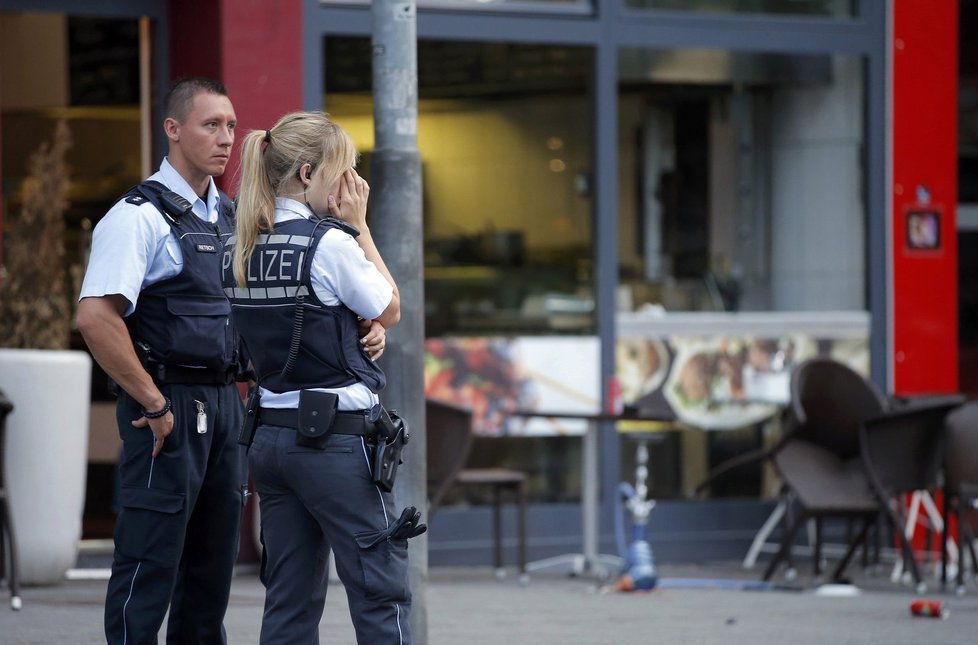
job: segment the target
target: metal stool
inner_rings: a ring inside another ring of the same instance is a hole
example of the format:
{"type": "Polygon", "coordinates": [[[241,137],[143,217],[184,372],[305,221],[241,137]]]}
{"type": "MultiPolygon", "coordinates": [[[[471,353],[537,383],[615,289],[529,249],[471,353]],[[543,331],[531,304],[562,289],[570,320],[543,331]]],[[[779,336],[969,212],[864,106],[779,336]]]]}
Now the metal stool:
{"type": "Polygon", "coordinates": [[[11,594],[11,608],[18,611],[22,605],[20,594],[16,544],[6,485],[4,463],[6,417],[13,409],[13,405],[1,390],[0,393],[0,577],[6,578],[11,594]]]}
{"type": "Polygon", "coordinates": [[[497,578],[505,577],[502,559],[502,491],[508,490],[514,493],[518,511],[518,551],[520,582],[524,584],[528,583],[526,533],[526,502],[524,488],[527,478],[526,474],[520,471],[506,468],[465,468],[472,447],[473,435],[472,429],[473,415],[471,408],[426,398],[426,447],[428,486],[430,491],[428,517],[430,523],[448,490],[457,485],[491,486],[493,494],[493,561],[497,578]]]}
{"type": "Polygon", "coordinates": [[[493,521],[494,565],[497,578],[502,578],[505,574],[502,555],[502,490],[507,489],[514,493],[518,511],[518,560],[521,582],[525,584],[529,580],[527,571],[526,526],[526,504],[524,486],[527,478],[525,473],[516,470],[501,468],[477,468],[467,469],[463,468],[456,476],[455,483],[459,485],[486,485],[491,487],[493,492],[493,521]]]}

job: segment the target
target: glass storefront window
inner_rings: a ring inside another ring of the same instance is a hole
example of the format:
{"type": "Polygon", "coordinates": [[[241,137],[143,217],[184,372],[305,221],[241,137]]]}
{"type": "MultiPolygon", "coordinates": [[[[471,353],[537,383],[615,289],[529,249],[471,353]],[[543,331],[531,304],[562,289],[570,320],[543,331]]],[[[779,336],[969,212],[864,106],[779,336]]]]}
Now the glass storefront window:
{"type": "MultiPolygon", "coordinates": [[[[418,42],[419,107],[418,143],[422,161],[424,246],[425,334],[429,340],[456,336],[489,347],[488,338],[593,334],[595,330],[592,213],[590,166],[593,158],[592,51],[586,48],[438,41],[418,42]]],[[[580,497],[580,456],[578,439],[555,436],[523,437],[480,437],[472,462],[519,468],[531,474],[527,494],[533,502],[570,501],[580,497]]],[[[326,45],[324,109],[350,132],[362,154],[361,172],[369,174],[369,155],[374,146],[370,40],[365,38],[327,38],[326,45]]],[[[473,377],[487,395],[496,375],[491,358],[479,353],[475,360],[481,370],[473,377]]],[[[466,491],[468,503],[484,502],[477,491],[466,491]]],[[[470,388],[459,385],[451,394],[465,397],[470,388]]]]}
{"type": "MultiPolygon", "coordinates": [[[[961,0],[960,7],[959,69],[959,116],[958,139],[959,171],[958,181],[959,201],[968,204],[978,204],[978,45],[970,38],[970,29],[978,18],[978,0],[961,0]]],[[[978,218],[971,217],[972,227],[978,218]]]]}
{"type": "MultiPolygon", "coordinates": [[[[829,355],[868,375],[868,330],[865,246],[868,213],[864,198],[865,95],[864,60],[854,55],[784,55],[692,49],[671,50],[623,49],[619,61],[619,268],[616,369],[624,404],[651,410],[668,409],[703,436],[684,436],[680,444],[680,484],[687,493],[726,456],[757,447],[777,432],[777,411],[787,403],[791,367],[815,355],[829,355]]],[[[713,497],[772,490],[762,471],[732,473],[710,489],[713,497]]]]}
{"type": "Polygon", "coordinates": [[[978,44],[971,38],[971,29],[978,17],[978,0],[960,0],[959,29],[958,145],[958,203],[956,211],[958,255],[958,336],[959,344],[961,391],[971,393],[978,391],[978,371],[975,367],[978,356],[978,291],[975,287],[978,283],[978,44]]]}
{"type": "MultiPolygon", "coordinates": [[[[22,186],[29,172],[29,159],[43,142],[50,142],[60,121],[66,123],[71,143],[66,153],[69,204],[64,214],[65,255],[62,267],[47,266],[50,282],[36,285],[38,290],[65,286],[64,300],[75,303],[89,254],[91,230],[122,193],[142,180],[142,113],[140,103],[139,20],[80,17],[57,13],[0,12],[0,167],[2,171],[2,196],[0,224],[7,272],[21,210],[22,186]],[[64,281],[53,277],[62,270],[64,281]]],[[[111,538],[116,512],[113,507],[118,434],[114,421],[114,396],[108,392],[108,378],[93,361],[91,422],[86,485],[87,491],[81,536],[87,539],[111,538]]],[[[78,331],[71,334],[70,347],[77,350],[87,349],[78,331]]]]}
{"type": "Polygon", "coordinates": [[[859,0],[626,0],[626,6],[635,8],[722,14],[741,13],[774,14],[815,17],[850,18],[859,15],[859,0]]]}
{"type": "Polygon", "coordinates": [[[865,233],[867,216],[863,195],[864,97],[863,61],[857,56],[748,54],[713,50],[660,51],[625,49],[620,58],[619,169],[620,311],[862,311],[866,309],[865,233]]]}
{"type": "Polygon", "coordinates": [[[66,215],[66,247],[65,270],[69,272],[71,293],[77,295],[87,256],[91,229],[122,192],[140,181],[139,32],[138,21],[74,17],[62,14],[0,13],[0,159],[3,171],[3,220],[8,228],[20,208],[20,187],[28,172],[28,159],[41,143],[50,139],[59,120],[68,124],[72,144],[66,155],[70,175],[69,206],[66,215]]]}
{"type": "MultiPolygon", "coordinates": [[[[591,51],[584,48],[422,41],[418,45],[419,93],[419,149],[421,154],[424,192],[425,322],[427,336],[466,335],[586,334],[594,331],[590,165],[592,160],[591,51]]],[[[350,131],[367,159],[373,144],[369,40],[331,37],[327,42],[325,109],[350,131]]]]}

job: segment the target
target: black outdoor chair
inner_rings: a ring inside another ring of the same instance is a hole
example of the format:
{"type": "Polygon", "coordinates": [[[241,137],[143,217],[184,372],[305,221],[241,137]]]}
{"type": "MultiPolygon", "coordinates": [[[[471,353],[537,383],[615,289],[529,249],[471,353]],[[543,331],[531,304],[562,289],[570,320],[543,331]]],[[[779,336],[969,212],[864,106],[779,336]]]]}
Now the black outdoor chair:
{"type": "Polygon", "coordinates": [[[863,476],[860,462],[859,427],[865,419],[881,414],[887,408],[887,400],[870,382],[841,362],[825,358],[814,358],[802,362],[793,369],[790,382],[790,404],[782,416],[782,438],[772,446],[740,455],[718,465],[696,490],[701,490],[732,470],[754,462],[770,459],[782,481],[781,498],[776,508],[755,539],[755,547],[763,543],[783,517],[785,526],[777,552],[762,577],[769,580],[778,565],[785,561],[791,571],[791,550],[798,532],[810,519],[815,521],[814,574],[821,575],[823,519],[831,516],[863,520],[867,527],[877,515],[878,507],[863,476]]]}
{"type": "Polygon", "coordinates": [[[823,520],[832,516],[862,524],[856,534],[848,533],[848,548],[831,574],[831,579],[839,581],[857,546],[866,546],[867,531],[882,516],[900,539],[903,556],[917,586],[922,587],[923,583],[911,546],[903,537],[902,506],[893,501],[901,493],[934,488],[937,484],[943,453],[943,421],[948,412],[962,403],[963,396],[914,397],[889,403],[870,382],[840,363],[826,359],[813,359],[800,365],[792,377],[792,415],[796,424],[792,432],[779,444],[772,458],[790,499],[799,510],[799,515],[786,529],[777,555],[769,564],[763,579],[769,579],[778,563],[787,557],[791,545],[801,525],[812,517],[815,521],[815,575],[820,573],[823,520]]]}
{"type": "MultiPolygon", "coordinates": [[[[862,461],[868,481],[882,513],[900,544],[905,566],[909,568],[918,591],[926,589],[910,540],[904,535],[905,521],[903,494],[918,491],[934,492],[940,484],[945,454],[946,416],[964,402],[964,396],[953,395],[942,397],[925,397],[899,406],[880,416],[865,420],[860,430],[862,461]]],[[[843,568],[855,545],[851,545],[838,570],[843,568]]]]}
{"type": "Polygon", "coordinates": [[[428,519],[432,520],[449,490],[458,485],[485,486],[492,488],[493,502],[493,517],[494,565],[498,578],[504,575],[502,552],[502,491],[507,490],[513,492],[518,506],[518,545],[519,569],[524,582],[527,574],[526,521],[525,483],[527,478],[525,473],[517,470],[502,468],[466,468],[473,441],[473,414],[470,408],[427,398],[426,403],[426,436],[427,472],[429,495],[428,519]]]}
{"type": "Polygon", "coordinates": [[[974,579],[978,582],[978,560],[974,546],[976,535],[972,523],[975,505],[978,500],[978,401],[972,401],[951,412],[946,419],[945,473],[943,506],[944,528],[942,544],[942,585],[946,584],[948,529],[952,512],[956,513],[957,525],[958,564],[956,578],[957,593],[963,593],[965,589],[963,575],[968,554],[974,579]]]}
{"type": "Polygon", "coordinates": [[[18,611],[21,606],[16,540],[14,533],[6,482],[4,465],[6,418],[14,407],[4,393],[0,390],[0,577],[6,578],[11,595],[11,608],[18,611]]]}

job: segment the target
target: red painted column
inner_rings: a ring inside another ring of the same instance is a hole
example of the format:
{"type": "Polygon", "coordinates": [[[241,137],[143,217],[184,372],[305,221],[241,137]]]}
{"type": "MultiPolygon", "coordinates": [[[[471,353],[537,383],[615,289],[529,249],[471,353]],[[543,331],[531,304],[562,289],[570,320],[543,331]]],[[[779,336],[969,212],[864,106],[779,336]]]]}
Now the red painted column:
{"type": "Polygon", "coordinates": [[[958,388],[957,259],[956,213],[957,181],[958,0],[890,0],[894,31],[890,42],[892,109],[892,218],[891,254],[893,391],[897,394],[956,392],[958,388]]]}
{"type": "MultiPolygon", "coordinates": [[[[223,82],[227,88],[238,118],[238,137],[252,130],[270,128],[282,114],[302,108],[302,0],[171,0],[170,11],[171,36],[170,63],[172,77],[199,75],[214,77],[223,82]]],[[[230,195],[236,193],[236,180],[239,164],[236,146],[231,161],[220,184],[230,195]]]]}
{"type": "MultiPolygon", "coordinates": [[[[237,140],[250,130],[270,128],[281,115],[302,108],[302,0],[170,0],[170,80],[185,76],[206,76],[224,82],[238,117],[237,140]]],[[[239,562],[257,562],[258,556],[252,533],[255,504],[252,497],[242,517],[239,562]]],[[[239,150],[236,144],[224,176],[218,180],[220,187],[233,196],[237,191],[237,173],[239,166],[239,150]]]]}

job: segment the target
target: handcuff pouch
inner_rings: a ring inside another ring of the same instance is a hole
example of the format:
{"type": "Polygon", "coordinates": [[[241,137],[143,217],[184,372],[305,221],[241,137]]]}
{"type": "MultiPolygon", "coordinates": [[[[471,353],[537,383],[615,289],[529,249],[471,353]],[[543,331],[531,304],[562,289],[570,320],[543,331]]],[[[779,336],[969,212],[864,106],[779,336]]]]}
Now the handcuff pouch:
{"type": "Polygon", "coordinates": [[[296,437],[296,445],[320,449],[324,449],[335,422],[338,408],[338,396],[334,393],[323,392],[312,390],[301,390],[299,395],[298,414],[298,425],[296,437]]]}

